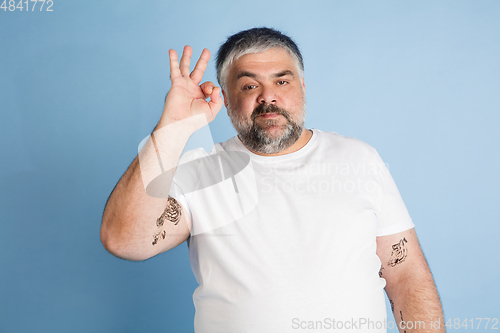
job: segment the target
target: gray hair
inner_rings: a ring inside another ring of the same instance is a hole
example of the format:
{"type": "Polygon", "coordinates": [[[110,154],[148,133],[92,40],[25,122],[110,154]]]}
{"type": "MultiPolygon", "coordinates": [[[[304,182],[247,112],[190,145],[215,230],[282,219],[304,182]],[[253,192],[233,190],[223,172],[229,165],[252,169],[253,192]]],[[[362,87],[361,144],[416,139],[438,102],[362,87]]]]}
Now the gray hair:
{"type": "Polygon", "coordinates": [[[285,49],[294,59],[297,65],[299,78],[303,77],[304,68],[303,59],[299,49],[295,42],[289,37],[277,30],[263,27],[261,28],[254,28],[242,31],[229,37],[223,45],[219,48],[216,61],[217,78],[220,85],[225,91],[228,71],[229,66],[240,57],[246,54],[263,52],[273,48],[279,47],[285,49]]]}

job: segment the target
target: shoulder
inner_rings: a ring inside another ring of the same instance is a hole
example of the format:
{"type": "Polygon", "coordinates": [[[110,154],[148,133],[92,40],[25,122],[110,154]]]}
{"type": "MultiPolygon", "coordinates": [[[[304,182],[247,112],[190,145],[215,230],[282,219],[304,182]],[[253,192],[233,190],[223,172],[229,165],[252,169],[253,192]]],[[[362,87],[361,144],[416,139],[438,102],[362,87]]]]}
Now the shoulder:
{"type": "Polygon", "coordinates": [[[318,145],[324,149],[328,149],[333,150],[337,153],[342,153],[351,155],[354,154],[360,154],[364,155],[371,156],[377,155],[376,149],[369,144],[361,140],[354,137],[347,136],[339,134],[335,132],[328,132],[316,129],[313,129],[314,133],[318,136],[318,145]]]}

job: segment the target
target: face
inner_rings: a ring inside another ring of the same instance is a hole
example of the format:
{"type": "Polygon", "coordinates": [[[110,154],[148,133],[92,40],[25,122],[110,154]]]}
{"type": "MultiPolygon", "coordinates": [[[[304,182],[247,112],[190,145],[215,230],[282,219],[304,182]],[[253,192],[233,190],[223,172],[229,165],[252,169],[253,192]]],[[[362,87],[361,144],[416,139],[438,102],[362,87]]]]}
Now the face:
{"type": "Polygon", "coordinates": [[[294,144],[302,134],[305,118],[305,88],[303,79],[299,77],[297,65],[293,57],[285,50],[281,48],[274,48],[263,52],[244,55],[234,61],[228,71],[227,84],[227,91],[223,91],[226,107],[230,118],[243,143],[250,149],[258,153],[273,154],[283,150],[294,144]]]}

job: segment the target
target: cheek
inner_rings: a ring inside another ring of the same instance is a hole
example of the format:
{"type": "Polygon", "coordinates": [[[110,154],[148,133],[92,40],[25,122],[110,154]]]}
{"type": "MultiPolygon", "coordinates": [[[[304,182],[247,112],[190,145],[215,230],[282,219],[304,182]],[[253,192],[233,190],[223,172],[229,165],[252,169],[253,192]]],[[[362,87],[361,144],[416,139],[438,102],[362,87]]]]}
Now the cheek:
{"type": "Polygon", "coordinates": [[[305,102],[306,94],[305,96],[305,91],[302,89],[300,89],[300,91],[297,95],[298,99],[297,97],[297,102],[296,102],[301,108],[305,102]]]}
{"type": "Polygon", "coordinates": [[[255,105],[254,107],[254,102],[252,99],[238,98],[237,100],[236,98],[234,104],[230,104],[238,113],[242,115],[250,114],[253,112],[255,105]]]}

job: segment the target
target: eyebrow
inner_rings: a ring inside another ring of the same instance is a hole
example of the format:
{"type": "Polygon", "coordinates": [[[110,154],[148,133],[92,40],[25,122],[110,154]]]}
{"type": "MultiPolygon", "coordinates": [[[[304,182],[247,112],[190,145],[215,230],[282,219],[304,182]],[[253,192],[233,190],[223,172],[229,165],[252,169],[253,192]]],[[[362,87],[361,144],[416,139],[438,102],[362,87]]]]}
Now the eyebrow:
{"type": "Polygon", "coordinates": [[[276,78],[284,76],[289,75],[293,77],[294,77],[294,73],[290,70],[285,70],[283,71],[278,73],[273,76],[276,77],[276,78]]]}
{"type": "Polygon", "coordinates": [[[244,71],[240,73],[239,73],[237,77],[237,79],[239,79],[243,77],[244,77],[256,78],[258,76],[255,74],[250,72],[244,71]]]}
{"type": "MultiPolygon", "coordinates": [[[[253,73],[247,71],[243,71],[237,75],[237,80],[243,77],[257,78],[257,75],[253,73]]],[[[290,70],[284,70],[284,71],[274,74],[273,77],[277,78],[282,77],[288,75],[294,77],[294,73],[290,70]]]]}

